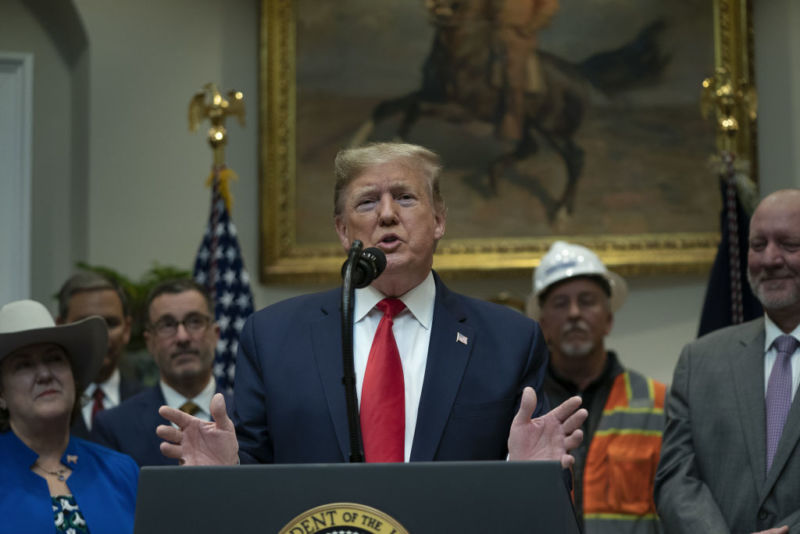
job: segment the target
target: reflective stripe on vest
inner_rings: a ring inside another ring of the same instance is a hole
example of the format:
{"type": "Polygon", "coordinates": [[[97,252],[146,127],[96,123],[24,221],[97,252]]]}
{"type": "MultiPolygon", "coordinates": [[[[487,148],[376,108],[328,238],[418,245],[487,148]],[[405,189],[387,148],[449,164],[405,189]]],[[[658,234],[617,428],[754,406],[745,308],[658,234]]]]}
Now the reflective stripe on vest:
{"type": "Polygon", "coordinates": [[[660,453],[662,434],[665,422],[664,416],[665,386],[631,370],[616,377],[603,410],[603,414],[589,446],[583,477],[583,493],[585,530],[587,534],[657,533],[661,531],[653,499],[653,484],[660,453]]]}

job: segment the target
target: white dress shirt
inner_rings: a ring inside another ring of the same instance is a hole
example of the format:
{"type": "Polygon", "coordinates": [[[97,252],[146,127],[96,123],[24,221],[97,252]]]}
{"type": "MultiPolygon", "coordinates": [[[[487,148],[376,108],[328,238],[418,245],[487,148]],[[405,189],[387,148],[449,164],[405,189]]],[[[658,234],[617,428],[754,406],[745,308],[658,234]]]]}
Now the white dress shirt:
{"type": "Polygon", "coordinates": [[[202,420],[207,421],[211,421],[210,406],[210,402],[216,391],[216,385],[214,377],[212,376],[205,388],[196,396],[192,398],[186,398],[168,385],[161,379],[159,383],[167,406],[178,409],[188,401],[194,402],[200,409],[193,415],[202,420]]]}
{"type": "Polygon", "coordinates": [[[104,397],[102,402],[104,409],[109,409],[117,406],[120,402],[120,372],[117,367],[113,372],[109,379],[100,384],[91,383],[83,392],[81,401],[82,405],[82,415],[88,430],[92,429],[92,413],[94,402],[93,396],[95,391],[98,387],[103,391],[104,397]]]}
{"type": "MultiPolygon", "coordinates": [[[[404,460],[409,461],[416,423],[419,403],[424,379],[432,324],[436,289],[432,273],[430,273],[423,282],[399,298],[407,307],[393,319],[393,330],[403,368],[405,397],[405,427],[404,460]]],[[[371,286],[355,291],[354,320],[354,364],[358,397],[360,403],[362,384],[373,339],[383,313],[375,307],[378,302],[387,297],[371,286]]]]}
{"type": "MultiPolygon", "coordinates": [[[[765,369],[764,384],[765,398],[770,375],[773,367],[777,359],[777,351],[772,345],[775,339],[779,336],[785,333],[765,314],[764,318],[765,322],[765,357],[764,361],[765,369]]],[[[790,359],[792,371],[792,400],[798,389],[798,382],[800,382],[800,349],[796,349],[790,359]]],[[[800,324],[789,334],[800,341],[800,324]]]]}

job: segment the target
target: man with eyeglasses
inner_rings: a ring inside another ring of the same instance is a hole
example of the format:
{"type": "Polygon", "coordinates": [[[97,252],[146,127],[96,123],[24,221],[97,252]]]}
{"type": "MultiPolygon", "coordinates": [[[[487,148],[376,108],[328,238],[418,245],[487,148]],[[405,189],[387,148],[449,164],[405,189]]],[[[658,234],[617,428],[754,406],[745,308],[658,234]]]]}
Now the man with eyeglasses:
{"type": "MultiPolygon", "coordinates": [[[[158,407],[165,405],[184,411],[206,421],[210,420],[210,401],[218,390],[213,375],[214,352],[219,336],[219,327],[213,320],[213,309],[211,300],[205,289],[189,279],[176,279],[159,284],[148,294],[145,339],[147,346],[159,369],[160,377],[159,383],[122,403],[118,407],[97,414],[91,437],[96,441],[133,457],[139,465],[175,465],[177,461],[163,456],[159,449],[160,440],[155,433],[156,426],[169,423],[158,414],[158,407]]],[[[232,400],[226,396],[228,411],[232,414],[232,400]]]]}

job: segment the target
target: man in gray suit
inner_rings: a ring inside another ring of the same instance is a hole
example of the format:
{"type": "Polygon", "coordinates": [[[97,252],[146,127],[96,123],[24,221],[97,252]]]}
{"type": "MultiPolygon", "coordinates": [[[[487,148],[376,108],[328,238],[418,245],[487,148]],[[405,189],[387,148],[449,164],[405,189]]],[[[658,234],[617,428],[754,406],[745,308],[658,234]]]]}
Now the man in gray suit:
{"type": "Polygon", "coordinates": [[[800,401],[796,397],[800,372],[800,353],[797,340],[800,336],[800,190],[784,190],[771,194],[762,200],[751,218],[748,261],[748,280],[765,311],[765,317],[715,332],[687,345],[683,350],[676,368],[667,406],[667,422],[655,484],[656,506],[668,533],[759,533],[773,534],[800,533],[800,401]]]}

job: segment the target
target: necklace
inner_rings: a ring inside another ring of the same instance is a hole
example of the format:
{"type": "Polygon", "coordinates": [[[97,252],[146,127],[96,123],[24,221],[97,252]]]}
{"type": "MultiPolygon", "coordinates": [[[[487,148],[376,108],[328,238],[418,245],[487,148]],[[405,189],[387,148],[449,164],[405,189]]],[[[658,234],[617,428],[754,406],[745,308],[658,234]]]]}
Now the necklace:
{"type": "Polygon", "coordinates": [[[38,469],[46,474],[57,477],[58,480],[62,482],[65,481],[65,476],[67,469],[62,467],[62,468],[56,471],[49,471],[36,462],[33,466],[38,467],[38,469]]]}

